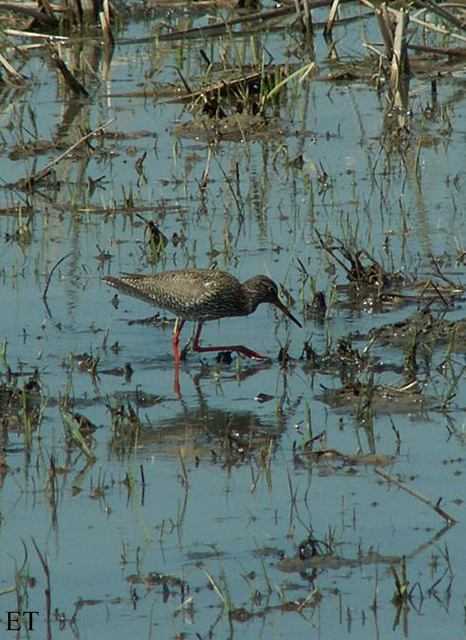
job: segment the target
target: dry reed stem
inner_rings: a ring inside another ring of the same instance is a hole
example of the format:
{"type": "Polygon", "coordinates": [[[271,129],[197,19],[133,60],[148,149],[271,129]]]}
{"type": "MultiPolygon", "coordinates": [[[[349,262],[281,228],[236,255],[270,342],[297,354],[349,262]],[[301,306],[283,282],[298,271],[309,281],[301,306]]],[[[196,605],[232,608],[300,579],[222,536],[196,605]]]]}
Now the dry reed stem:
{"type": "MultiPolygon", "coordinates": [[[[440,34],[459,40],[466,43],[466,37],[459,34],[453,32],[447,29],[419,19],[413,16],[410,17],[410,22],[417,25],[440,34]]],[[[369,8],[376,13],[378,8],[374,3],[369,0],[359,0],[363,5],[369,8]]],[[[387,11],[391,13],[395,13],[398,11],[387,5],[387,11]]]]}
{"type": "Polygon", "coordinates": [[[433,13],[437,15],[444,20],[451,23],[457,28],[463,31],[466,31],[466,25],[454,15],[448,11],[440,5],[436,3],[431,0],[415,0],[415,6],[424,9],[433,13]]]}
{"type": "Polygon", "coordinates": [[[427,29],[447,36],[461,41],[466,43],[466,37],[459,34],[454,33],[447,29],[443,27],[438,26],[431,23],[426,22],[412,16],[411,22],[427,29]]]}
{"type": "Polygon", "coordinates": [[[324,36],[328,36],[330,35],[338,15],[338,11],[340,0],[333,0],[329,13],[329,17],[328,18],[327,23],[324,29],[324,36]]]}
{"type": "Polygon", "coordinates": [[[110,7],[109,0],[104,0],[103,5],[103,10],[99,14],[100,23],[101,25],[104,42],[106,46],[113,48],[115,43],[113,33],[112,34],[111,22],[110,7]]]}
{"type": "Polygon", "coordinates": [[[57,20],[52,16],[50,16],[38,10],[36,4],[35,6],[31,3],[0,2],[0,11],[9,11],[23,15],[32,18],[46,27],[51,27],[55,28],[57,24],[57,20]]]}
{"type": "MultiPolygon", "coordinates": [[[[222,20],[218,22],[200,27],[196,27],[192,28],[159,35],[159,40],[166,40],[196,34],[203,35],[221,28],[225,28],[233,25],[268,20],[283,16],[292,15],[296,12],[296,8],[294,0],[292,5],[283,6],[266,11],[258,12],[238,17],[222,20]]],[[[332,0],[307,0],[307,10],[330,6],[332,0]]],[[[340,0],[344,2],[349,2],[353,0],[340,0]]]]}
{"type": "Polygon", "coordinates": [[[446,56],[452,58],[462,58],[466,57],[466,47],[439,47],[423,45],[415,44],[409,44],[407,48],[413,51],[429,53],[441,56],[446,56]]]}
{"type": "Polygon", "coordinates": [[[375,469],[375,473],[380,476],[388,482],[394,484],[431,508],[446,521],[448,526],[452,526],[456,524],[456,520],[442,509],[439,506],[441,499],[440,499],[435,503],[414,489],[413,489],[401,481],[384,473],[377,469],[375,469]]]}
{"type": "Polygon", "coordinates": [[[66,86],[77,96],[86,98],[90,95],[80,81],[75,77],[57,51],[51,48],[51,58],[53,62],[57,68],[60,72],[64,80],[66,86]]]}
{"type": "Polygon", "coordinates": [[[406,102],[407,102],[406,81],[409,75],[409,63],[406,45],[406,32],[409,22],[409,17],[408,13],[404,11],[400,11],[397,16],[397,20],[393,48],[393,54],[391,63],[390,80],[393,93],[395,106],[405,108],[407,107],[406,102]]]}
{"type": "Polygon", "coordinates": [[[115,117],[109,118],[109,120],[81,138],[67,149],[64,152],[48,163],[41,169],[35,173],[11,185],[13,187],[17,186],[22,187],[27,184],[31,184],[45,176],[49,172],[51,168],[57,164],[84,142],[89,139],[95,136],[115,121],[115,117]]]}
{"type": "Polygon", "coordinates": [[[10,82],[16,85],[23,86],[28,83],[27,79],[20,73],[16,71],[12,65],[8,61],[4,56],[0,54],[0,63],[4,68],[8,76],[10,82]]]}
{"type": "MultiPolygon", "coordinates": [[[[14,29],[6,29],[2,32],[8,36],[35,39],[45,40],[47,42],[52,42],[67,43],[70,39],[66,36],[54,35],[46,34],[14,29]]],[[[23,48],[22,46],[17,48],[23,48]]]]}
{"type": "Polygon", "coordinates": [[[384,43],[385,47],[386,55],[389,60],[391,59],[393,50],[393,33],[391,27],[391,18],[389,12],[388,14],[386,3],[382,3],[380,9],[375,9],[375,13],[379,26],[384,43]]]}

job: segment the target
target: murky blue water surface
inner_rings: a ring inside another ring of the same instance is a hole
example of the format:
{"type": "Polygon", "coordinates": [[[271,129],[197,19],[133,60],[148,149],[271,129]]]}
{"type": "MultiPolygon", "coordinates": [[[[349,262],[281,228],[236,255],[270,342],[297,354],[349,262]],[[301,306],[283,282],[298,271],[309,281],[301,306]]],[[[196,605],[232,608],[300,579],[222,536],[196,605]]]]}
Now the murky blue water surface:
{"type": "MultiPolygon", "coordinates": [[[[70,637],[227,637],[261,638],[304,637],[463,637],[466,579],[463,476],[465,469],[463,350],[445,368],[446,344],[435,349],[429,369],[421,365],[418,377],[437,407],[455,386],[456,396],[446,411],[388,406],[365,421],[356,419],[356,405],[338,411],[322,402],[323,389],[341,388],[338,372],[314,373],[301,357],[305,339],[320,353],[341,336],[409,318],[418,304],[375,311],[370,306],[331,306],[324,324],[302,315],[316,288],[332,300],[335,285],[346,284],[345,273],[319,245],[316,231],[367,250],[388,269],[421,279],[433,274],[432,254],[450,280],[464,284],[464,266],[455,259],[464,248],[465,75],[458,67],[438,77],[438,103],[433,106],[430,79],[420,73],[412,79],[408,140],[400,153],[389,121],[386,88],[378,92],[367,79],[326,83],[327,49],[318,31],[315,44],[320,78],[287,85],[269,132],[210,144],[190,127],[196,120],[187,105],[151,95],[182,84],[176,66],[194,89],[202,84],[205,71],[198,50],[204,48],[213,62],[249,63],[259,60],[263,46],[276,64],[305,64],[298,31],[171,42],[127,42],[153,33],[161,19],[178,28],[188,26],[182,12],[162,12],[124,27],[105,78],[102,58],[95,57],[97,76],[84,67],[90,100],[79,104],[70,99],[43,51],[31,56],[23,70],[32,82],[26,92],[6,95],[1,108],[3,181],[8,184],[36,172],[91,129],[114,117],[110,138],[91,140],[94,152],[81,151],[55,166],[56,183],[27,196],[20,189],[4,189],[1,196],[0,245],[0,337],[5,346],[0,381],[5,383],[7,363],[21,384],[37,369],[44,401],[43,416],[28,445],[22,428],[4,427],[5,474],[0,494],[1,590],[11,589],[28,550],[22,573],[37,581],[24,587],[26,608],[39,611],[37,634],[46,638],[45,576],[32,542],[48,557],[52,613],[57,610],[70,637]],[[252,316],[208,323],[203,332],[204,344],[246,344],[273,359],[268,365],[239,361],[227,365],[190,353],[179,371],[180,394],[175,393],[170,326],[127,324],[156,312],[146,304],[121,295],[118,309],[110,304],[114,293],[100,279],[101,275],[210,265],[213,261],[242,280],[261,272],[284,284],[296,301],[292,311],[303,320],[303,331],[263,305],[252,316]],[[97,426],[92,464],[76,447],[68,447],[58,405],[64,400],[97,426]],[[314,447],[349,455],[372,454],[389,463],[380,470],[430,499],[431,507],[376,474],[376,465],[332,457],[313,458],[303,447],[311,434],[324,434],[314,447]],[[110,408],[119,402],[136,410],[144,426],[138,437],[122,443],[112,426],[110,408]],[[184,236],[177,246],[170,242],[156,266],[149,264],[144,224],[134,213],[155,220],[166,236],[184,236]],[[26,142],[59,140],[61,146],[25,158],[10,155],[26,142]],[[334,559],[298,564],[299,548],[310,537],[318,542],[318,552],[334,559]],[[401,607],[392,601],[404,556],[411,597],[401,607]],[[95,378],[72,357],[83,353],[99,358],[95,378]],[[291,364],[283,370],[277,362],[278,350],[290,339],[291,364]],[[442,497],[441,507],[459,522],[449,529],[432,507],[442,497]],[[52,266],[70,252],[51,278],[47,310],[41,298],[52,266]],[[207,165],[209,170],[204,200],[198,186],[207,165]],[[298,259],[313,277],[303,285],[298,259]],[[114,374],[131,362],[132,378],[114,374]],[[143,176],[134,165],[144,152],[143,176]],[[14,234],[27,222],[28,232],[20,239],[14,234]],[[256,401],[260,393],[272,396],[266,403],[256,401]],[[57,471],[53,485],[50,472],[52,459],[57,471]],[[102,178],[93,192],[88,181],[102,178]]],[[[337,49],[343,60],[368,56],[360,42],[380,39],[373,19],[337,29],[337,49]]],[[[373,353],[394,368],[375,376],[375,383],[400,387],[407,381],[401,372],[403,350],[373,346],[373,353]]],[[[17,595],[13,591],[3,596],[0,619],[17,608],[17,595]]],[[[460,298],[448,319],[462,319],[463,303],[460,298]]],[[[56,618],[52,620],[53,637],[61,636],[56,618]]],[[[377,68],[367,63],[368,79],[377,68]]]]}

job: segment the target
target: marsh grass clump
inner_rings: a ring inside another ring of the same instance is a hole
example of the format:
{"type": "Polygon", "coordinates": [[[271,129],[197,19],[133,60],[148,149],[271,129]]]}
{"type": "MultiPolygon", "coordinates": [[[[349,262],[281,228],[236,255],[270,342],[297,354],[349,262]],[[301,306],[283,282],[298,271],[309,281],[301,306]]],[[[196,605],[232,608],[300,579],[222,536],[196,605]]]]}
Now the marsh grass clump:
{"type": "Polygon", "coordinates": [[[309,340],[305,342],[303,347],[302,358],[305,362],[304,369],[308,372],[317,372],[337,376],[342,382],[346,381],[350,383],[354,380],[355,376],[367,370],[369,366],[374,368],[378,366],[378,359],[370,355],[370,350],[368,347],[361,352],[352,346],[350,337],[342,337],[337,342],[336,346],[331,343],[328,343],[324,352],[320,354],[315,350],[309,340]]]}
{"type": "Polygon", "coordinates": [[[144,232],[145,248],[145,252],[149,263],[156,265],[162,262],[163,264],[166,260],[165,251],[169,242],[169,240],[157,223],[152,220],[148,220],[139,214],[135,215],[144,222],[145,228],[144,232]]]}
{"type": "Polygon", "coordinates": [[[406,283],[406,276],[400,271],[397,272],[388,270],[366,249],[361,249],[349,242],[344,242],[330,236],[323,237],[319,232],[316,232],[321,246],[345,272],[347,280],[357,291],[372,290],[381,292],[394,287],[398,287],[406,283]]]}
{"type": "Polygon", "coordinates": [[[253,68],[247,73],[242,65],[240,74],[235,70],[224,69],[221,75],[221,79],[210,83],[184,96],[183,100],[191,102],[191,110],[194,114],[201,113],[211,118],[221,119],[237,115],[246,114],[250,116],[265,115],[265,108],[272,98],[268,97],[280,76],[280,68],[269,67],[265,68],[259,65],[257,69],[253,68]]]}
{"type": "Polygon", "coordinates": [[[70,445],[77,446],[90,462],[94,462],[95,458],[94,451],[96,444],[93,434],[97,427],[87,418],[83,415],[76,412],[72,413],[62,410],[61,415],[68,443],[70,445]]]}
{"type": "MultiPolygon", "coordinates": [[[[331,296],[325,310],[327,316],[336,304],[356,310],[363,308],[379,312],[386,312],[407,306],[419,305],[427,312],[433,307],[441,307],[444,311],[453,309],[455,302],[463,296],[464,288],[460,283],[454,282],[443,273],[436,259],[431,257],[428,267],[433,273],[427,277],[414,273],[410,274],[388,267],[365,248],[360,248],[360,242],[352,235],[344,240],[337,239],[328,233],[324,236],[315,231],[322,248],[340,268],[346,276],[348,284],[334,284],[331,296]],[[346,301],[341,299],[342,294],[346,295],[346,301]]],[[[306,307],[308,315],[314,315],[319,318],[319,300],[315,301],[306,307]]],[[[394,258],[387,244],[388,253],[386,262],[393,266],[394,258]]]]}
{"type": "Polygon", "coordinates": [[[3,382],[0,381],[0,423],[4,429],[10,429],[18,431],[24,431],[25,434],[30,434],[31,430],[39,426],[45,401],[41,393],[40,377],[37,369],[24,383],[22,387],[19,383],[19,378],[21,374],[14,374],[8,367],[7,372],[7,381],[3,382]]]}
{"type": "Polygon", "coordinates": [[[193,89],[184,81],[186,92],[175,99],[190,103],[189,109],[193,116],[193,121],[175,127],[175,132],[181,136],[198,137],[217,140],[232,140],[253,139],[271,135],[275,129],[279,131],[279,119],[273,116],[278,115],[280,107],[286,98],[286,85],[281,82],[288,72],[285,67],[267,64],[262,60],[249,64],[239,58],[231,64],[217,65],[209,65],[203,84],[199,88],[193,89]]]}
{"type": "Polygon", "coordinates": [[[178,577],[156,571],[149,571],[151,572],[144,573],[132,574],[126,577],[126,581],[132,585],[144,585],[149,591],[156,590],[160,587],[163,595],[163,602],[166,603],[169,597],[178,597],[181,595],[182,599],[188,595],[190,590],[189,585],[186,581],[178,577]]]}
{"type": "Polygon", "coordinates": [[[379,345],[403,349],[406,355],[406,364],[416,365],[416,356],[421,356],[429,363],[434,349],[440,347],[447,348],[449,353],[463,351],[466,344],[466,320],[461,318],[457,320],[447,320],[442,313],[435,313],[427,307],[398,322],[385,324],[380,327],[372,329],[364,336],[360,334],[350,334],[351,339],[368,339],[379,345]]]}
{"type": "Polygon", "coordinates": [[[398,386],[376,384],[373,371],[364,382],[357,379],[348,382],[339,388],[324,388],[323,392],[315,397],[337,410],[350,412],[359,423],[371,424],[375,415],[381,413],[390,414],[397,413],[415,415],[420,415],[426,410],[435,408],[438,404],[437,398],[425,393],[424,384],[415,378],[407,380],[405,384],[398,386]]]}
{"type": "MultiPolygon", "coordinates": [[[[154,433],[154,427],[146,415],[144,419],[141,418],[140,413],[141,408],[145,406],[144,401],[144,394],[140,393],[135,396],[126,397],[124,401],[117,398],[113,398],[106,404],[111,417],[111,423],[112,435],[108,442],[108,447],[110,452],[120,458],[122,458],[134,452],[143,437],[151,438],[154,433]],[[132,400],[135,401],[136,408],[134,408],[132,400]]],[[[148,397],[147,402],[151,405],[152,403],[156,404],[163,401],[163,397],[148,397]]]]}

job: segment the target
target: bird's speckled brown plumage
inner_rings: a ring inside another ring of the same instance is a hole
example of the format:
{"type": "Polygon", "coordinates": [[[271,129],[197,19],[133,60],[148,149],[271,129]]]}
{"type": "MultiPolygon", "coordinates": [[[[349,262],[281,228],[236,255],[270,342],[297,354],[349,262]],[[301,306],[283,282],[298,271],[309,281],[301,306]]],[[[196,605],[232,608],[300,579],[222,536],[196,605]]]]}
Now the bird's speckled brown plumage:
{"type": "MultiPolygon", "coordinates": [[[[211,269],[188,269],[182,270],[167,271],[152,275],[127,274],[118,278],[109,276],[102,277],[105,282],[115,288],[173,313],[182,321],[191,320],[200,323],[193,346],[197,351],[217,350],[221,351],[234,350],[250,357],[263,357],[242,346],[201,348],[198,342],[202,325],[206,321],[221,319],[225,317],[249,315],[254,312],[260,303],[270,303],[276,306],[295,323],[301,327],[299,322],[279,299],[276,285],[268,276],[257,275],[242,283],[233,276],[225,272],[211,269]]],[[[173,339],[177,346],[181,326],[173,339]]]]}
{"type": "Polygon", "coordinates": [[[107,276],[102,278],[106,283],[124,292],[171,312],[181,319],[202,322],[226,317],[248,315],[256,310],[258,305],[264,302],[275,304],[278,299],[277,285],[267,276],[255,276],[242,284],[233,276],[225,272],[208,269],[181,270],[167,271],[152,275],[127,274],[118,278],[107,276]]]}

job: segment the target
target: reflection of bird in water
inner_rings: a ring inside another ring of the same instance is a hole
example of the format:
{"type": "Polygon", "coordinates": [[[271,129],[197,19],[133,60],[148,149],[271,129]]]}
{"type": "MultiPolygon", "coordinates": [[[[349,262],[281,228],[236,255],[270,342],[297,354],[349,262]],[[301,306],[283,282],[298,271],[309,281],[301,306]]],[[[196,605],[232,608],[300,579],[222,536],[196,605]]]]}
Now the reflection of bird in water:
{"type": "MultiPolygon", "coordinates": [[[[226,410],[210,406],[203,400],[197,408],[183,404],[181,410],[171,414],[173,404],[169,416],[164,414],[161,406],[146,409],[146,414],[151,418],[156,415],[157,428],[153,429],[155,420],[150,423],[142,422],[137,432],[137,456],[145,460],[152,457],[161,460],[172,460],[179,459],[181,454],[185,460],[209,462],[227,467],[239,465],[251,460],[251,456],[275,450],[284,429],[284,423],[276,421],[274,417],[268,418],[253,411],[232,411],[230,407],[226,410]]],[[[121,455],[122,443],[132,442],[136,435],[134,427],[126,416],[108,442],[111,454],[121,455]],[[121,438],[122,433],[127,434],[127,438],[121,438]]],[[[130,443],[127,451],[134,450],[130,443]]]]}
{"type": "Polygon", "coordinates": [[[261,275],[254,276],[241,284],[234,276],[225,272],[209,269],[188,269],[161,272],[153,275],[142,275],[132,274],[124,275],[119,278],[108,276],[103,277],[104,281],[111,286],[175,314],[177,319],[172,340],[175,363],[180,361],[179,344],[180,334],[186,320],[192,320],[198,323],[193,342],[193,349],[198,352],[215,352],[234,351],[251,359],[264,360],[264,356],[242,345],[228,345],[201,347],[199,341],[203,323],[212,320],[218,320],[226,317],[250,315],[261,303],[270,303],[277,307],[298,326],[303,326],[279,299],[277,285],[268,277],[261,275]]]}

